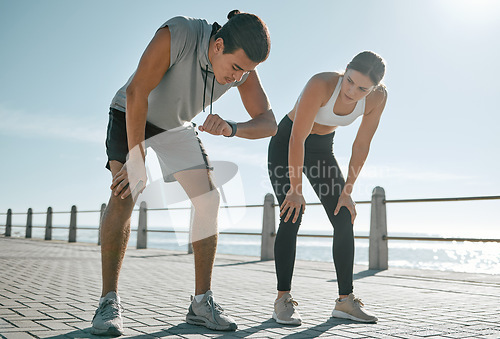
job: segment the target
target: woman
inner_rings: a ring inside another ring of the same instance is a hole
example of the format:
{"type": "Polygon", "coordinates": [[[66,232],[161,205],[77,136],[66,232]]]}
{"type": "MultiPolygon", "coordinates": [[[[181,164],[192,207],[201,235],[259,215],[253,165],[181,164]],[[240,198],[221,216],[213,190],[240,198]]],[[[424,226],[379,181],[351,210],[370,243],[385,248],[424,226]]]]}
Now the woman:
{"type": "Polygon", "coordinates": [[[377,318],[364,310],[361,301],[352,294],[354,247],[353,225],[356,215],[355,204],[351,197],[353,186],[367,157],[371,141],[376,130],[387,99],[387,92],[381,81],[385,72],[385,64],[382,58],[373,52],[366,51],[357,55],[347,66],[344,74],[332,72],[315,74],[308,82],[291,112],[283,118],[279,125],[277,134],[271,139],[269,147],[269,173],[272,185],[280,205],[280,223],[275,242],[275,261],[278,284],[278,296],[274,305],[273,317],[278,323],[300,325],[301,319],[296,307],[297,303],[290,294],[295,257],[297,234],[306,203],[302,194],[302,172],[306,175],[325,209],[334,229],[333,254],[339,290],[339,297],[336,301],[332,316],[364,322],[376,322],[377,318]],[[353,144],[347,179],[345,181],[332,151],[334,132],[338,126],[350,125],[360,115],[364,116],[353,144]]]}

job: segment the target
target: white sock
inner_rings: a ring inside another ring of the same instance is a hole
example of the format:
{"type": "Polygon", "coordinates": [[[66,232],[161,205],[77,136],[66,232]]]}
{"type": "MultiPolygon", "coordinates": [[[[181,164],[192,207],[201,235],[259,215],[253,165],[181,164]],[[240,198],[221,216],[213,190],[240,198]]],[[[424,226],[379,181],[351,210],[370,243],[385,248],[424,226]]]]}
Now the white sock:
{"type": "MultiPolygon", "coordinates": [[[[101,305],[103,302],[105,298],[106,297],[100,297],[99,305],[101,305]]],[[[117,294],[116,296],[116,300],[119,304],[120,302],[120,298],[117,294]]]]}
{"type": "Polygon", "coordinates": [[[201,294],[199,295],[195,295],[194,298],[197,303],[200,303],[202,300],[205,294],[201,294]]]}

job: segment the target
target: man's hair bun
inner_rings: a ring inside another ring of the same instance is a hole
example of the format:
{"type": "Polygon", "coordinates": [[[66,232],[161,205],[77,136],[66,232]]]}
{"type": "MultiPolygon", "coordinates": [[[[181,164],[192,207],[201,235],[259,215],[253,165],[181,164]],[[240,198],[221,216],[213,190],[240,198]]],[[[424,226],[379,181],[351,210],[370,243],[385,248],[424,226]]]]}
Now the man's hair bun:
{"type": "Polygon", "coordinates": [[[234,16],[241,13],[239,10],[235,9],[228,13],[227,18],[230,19],[234,16]]]}
{"type": "Polygon", "coordinates": [[[264,22],[257,16],[253,14],[242,12],[238,10],[233,10],[227,15],[228,19],[224,26],[217,31],[214,36],[215,40],[222,39],[224,43],[224,54],[233,54],[237,49],[241,48],[249,59],[255,63],[260,63],[267,59],[270,51],[270,38],[268,29],[264,22]]]}

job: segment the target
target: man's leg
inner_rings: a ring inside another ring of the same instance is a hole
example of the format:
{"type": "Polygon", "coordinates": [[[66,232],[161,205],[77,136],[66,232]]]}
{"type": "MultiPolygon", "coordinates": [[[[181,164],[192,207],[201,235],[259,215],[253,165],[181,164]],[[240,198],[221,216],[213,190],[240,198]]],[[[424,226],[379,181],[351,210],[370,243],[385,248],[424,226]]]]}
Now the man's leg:
{"type": "Polygon", "coordinates": [[[213,294],[211,290],[211,280],[217,244],[217,219],[219,204],[219,194],[214,185],[210,177],[210,172],[205,169],[199,169],[195,170],[188,170],[176,173],[175,177],[180,183],[190,198],[195,210],[191,234],[191,240],[193,247],[195,266],[195,296],[189,308],[186,320],[189,324],[200,325],[215,330],[235,331],[237,328],[235,321],[229,316],[224,311],[214,300],[213,294]]]}
{"type": "MultiPolygon", "coordinates": [[[[130,195],[125,199],[121,199],[120,196],[115,196],[112,194],[103,217],[101,227],[101,250],[102,272],[102,297],[106,296],[110,291],[118,292],[118,280],[130,233],[130,219],[134,204],[130,195]]],[[[122,167],[124,165],[117,161],[110,161],[110,166],[113,178],[122,167]]]]}
{"type": "Polygon", "coordinates": [[[204,169],[196,169],[179,172],[174,175],[188,195],[195,209],[193,221],[191,239],[193,248],[195,265],[195,295],[205,294],[211,287],[211,279],[217,245],[217,219],[219,204],[219,194],[213,183],[208,170],[204,169]]]}
{"type": "MultiPolygon", "coordinates": [[[[125,199],[121,198],[112,194],[101,223],[101,250],[102,272],[102,297],[93,319],[91,331],[92,334],[114,336],[123,334],[123,323],[121,315],[122,309],[117,291],[119,274],[125,253],[130,233],[130,218],[134,204],[130,196],[125,199]]],[[[110,161],[110,167],[113,177],[123,166],[119,161],[110,161]]]]}

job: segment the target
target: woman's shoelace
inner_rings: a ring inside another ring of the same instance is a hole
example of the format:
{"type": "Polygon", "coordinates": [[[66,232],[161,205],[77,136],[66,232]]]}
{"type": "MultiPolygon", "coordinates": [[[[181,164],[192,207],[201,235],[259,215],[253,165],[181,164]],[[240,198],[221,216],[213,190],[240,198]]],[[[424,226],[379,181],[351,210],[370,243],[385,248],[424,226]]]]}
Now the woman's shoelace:
{"type": "Polygon", "coordinates": [[[287,298],[284,302],[286,307],[289,303],[290,303],[294,305],[294,306],[298,306],[298,302],[297,302],[291,297],[289,298],[287,298]]]}
{"type": "Polygon", "coordinates": [[[356,298],[355,297],[353,301],[356,303],[356,302],[360,304],[362,306],[364,306],[363,302],[360,300],[362,299],[356,298]]]}

